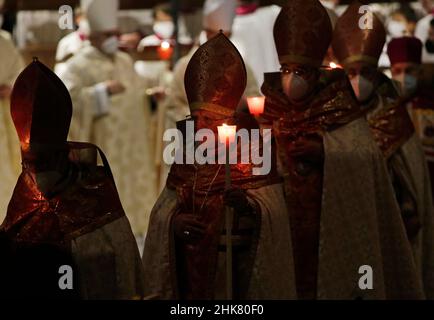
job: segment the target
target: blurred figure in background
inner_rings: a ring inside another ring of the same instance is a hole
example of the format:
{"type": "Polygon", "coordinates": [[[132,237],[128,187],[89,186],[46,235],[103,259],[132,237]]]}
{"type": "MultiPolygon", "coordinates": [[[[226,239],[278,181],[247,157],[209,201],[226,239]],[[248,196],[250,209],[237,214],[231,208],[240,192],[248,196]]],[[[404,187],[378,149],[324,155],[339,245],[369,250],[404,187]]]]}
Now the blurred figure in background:
{"type": "MultiPolygon", "coordinates": [[[[402,3],[399,8],[392,12],[390,14],[387,18],[385,16],[385,25],[387,33],[386,42],[383,48],[383,51],[380,57],[378,64],[380,68],[389,68],[391,63],[387,54],[387,44],[394,38],[405,36],[410,36],[414,34],[414,31],[417,20],[416,13],[408,4],[402,3]]],[[[390,78],[391,76],[389,69],[385,69],[383,72],[390,78]]]]}
{"type": "Polygon", "coordinates": [[[414,37],[396,37],[388,45],[388,53],[391,63],[392,79],[397,82],[400,96],[406,98],[406,99],[414,97],[417,93],[419,75],[421,70],[421,57],[423,44],[420,40],[414,37]]]}
{"type": "Polygon", "coordinates": [[[415,32],[415,36],[421,40],[424,45],[422,52],[422,63],[430,63],[434,62],[434,22],[432,22],[434,18],[434,0],[421,0],[422,7],[423,7],[426,13],[426,16],[419,20],[416,26],[415,32]]]}
{"type": "Polygon", "coordinates": [[[278,71],[280,67],[273,40],[271,36],[275,20],[280,11],[280,7],[276,5],[265,7],[259,7],[259,1],[255,0],[237,0],[236,16],[233,23],[231,39],[241,54],[246,64],[250,66],[256,79],[258,87],[262,85],[265,72],[271,72],[278,71]]]}
{"type": "Polygon", "coordinates": [[[90,27],[89,46],[84,47],[74,57],[67,61],[66,68],[61,77],[71,94],[74,110],[70,133],[70,137],[75,140],[95,143],[105,151],[110,162],[123,206],[136,236],[144,235],[147,229],[149,215],[156,197],[155,171],[150,160],[150,147],[148,134],[149,126],[149,107],[144,98],[145,84],[134,71],[133,62],[129,55],[118,50],[117,13],[119,2],[115,0],[89,0],[84,8],[90,27]]]}
{"type": "MultiPolygon", "coordinates": [[[[24,65],[19,52],[15,46],[9,33],[0,29],[0,159],[2,159],[2,163],[0,167],[0,221],[5,216],[8,202],[12,194],[13,188],[20,171],[19,166],[20,160],[20,154],[19,143],[12,121],[10,113],[10,97],[13,85],[20,72],[22,71],[24,65]]],[[[3,5],[4,0],[0,0],[0,11],[3,5]]]]}
{"type": "Polygon", "coordinates": [[[166,3],[166,4],[157,5],[153,10],[153,16],[154,20],[153,27],[153,31],[154,33],[142,39],[142,40],[139,44],[139,49],[143,50],[144,47],[151,46],[159,46],[163,40],[173,40],[174,37],[175,27],[172,16],[171,8],[170,4],[166,3]]]}
{"type": "MultiPolygon", "coordinates": [[[[137,48],[138,52],[156,53],[162,45],[167,45],[169,50],[173,53],[173,49],[176,44],[175,41],[175,25],[172,16],[172,10],[169,3],[157,5],[153,10],[153,16],[154,20],[153,25],[153,34],[147,36],[141,40],[137,48]]],[[[148,87],[155,89],[151,93],[156,100],[162,100],[159,98],[164,97],[165,89],[172,79],[169,70],[171,58],[171,53],[170,56],[166,58],[157,57],[159,60],[144,61],[140,60],[135,63],[135,68],[138,74],[146,80],[148,84],[148,87]]],[[[192,45],[192,40],[185,32],[181,32],[181,26],[178,35],[178,43],[181,45],[192,45]]],[[[160,101],[154,101],[157,103],[160,101]]]]}
{"type": "Polygon", "coordinates": [[[9,10],[4,6],[5,0],[0,0],[0,29],[2,29],[12,34],[16,23],[16,12],[12,10],[9,10]]]}
{"type": "Polygon", "coordinates": [[[89,34],[89,25],[83,12],[80,6],[75,9],[75,18],[76,30],[67,35],[60,40],[57,47],[56,54],[56,59],[55,72],[59,75],[64,69],[65,65],[64,63],[80,50],[83,47],[89,44],[88,38],[89,34]]]}
{"type": "Polygon", "coordinates": [[[432,81],[424,81],[427,73],[432,72],[434,66],[425,65],[421,66],[421,59],[423,47],[423,43],[418,39],[414,37],[401,37],[393,40],[389,43],[388,52],[391,62],[392,79],[397,83],[401,96],[405,102],[408,110],[412,118],[415,128],[424,147],[430,167],[433,167],[432,177],[434,178],[434,90],[432,81]]]}

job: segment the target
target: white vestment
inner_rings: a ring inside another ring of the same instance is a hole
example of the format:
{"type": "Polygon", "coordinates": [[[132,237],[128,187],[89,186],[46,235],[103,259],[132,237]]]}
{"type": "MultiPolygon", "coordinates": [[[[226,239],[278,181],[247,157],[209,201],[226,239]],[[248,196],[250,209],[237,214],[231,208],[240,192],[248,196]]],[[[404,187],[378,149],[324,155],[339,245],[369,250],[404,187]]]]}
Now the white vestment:
{"type": "Polygon", "coordinates": [[[423,43],[422,54],[422,62],[425,63],[434,63],[434,54],[428,52],[425,47],[425,43],[428,38],[430,25],[430,21],[434,18],[434,14],[429,14],[417,22],[415,32],[415,37],[419,38],[422,42],[423,43]]]}
{"type": "Polygon", "coordinates": [[[83,40],[80,36],[80,31],[74,31],[61,39],[58,44],[56,52],[56,58],[55,73],[60,74],[65,70],[65,61],[74,55],[83,47],[89,44],[88,40],[83,40]]]}
{"type": "MultiPolygon", "coordinates": [[[[0,222],[4,219],[9,201],[18,176],[21,171],[20,166],[21,159],[20,152],[20,147],[18,139],[12,120],[10,112],[10,103],[9,99],[0,99],[0,158],[2,162],[0,169],[0,222]]],[[[9,34],[4,31],[0,31],[0,85],[8,85],[12,86],[24,66],[20,55],[13,43],[9,34]]]]}
{"type": "Polygon", "coordinates": [[[145,87],[139,76],[135,73],[132,60],[127,54],[119,52],[111,59],[92,46],[84,48],[66,63],[66,70],[60,76],[70,92],[73,102],[73,117],[70,130],[70,140],[90,142],[99,146],[106,154],[112,169],[122,204],[136,236],[146,233],[149,216],[156,197],[155,171],[152,166],[148,134],[149,128],[149,108],[144,97],[145,87]],[[107,96],[106,91],[101,92],[101,84],[108,80],[117,80],[127,89],[123,92],[112,96],[107,96]]]}
{"type": "Polygon", "coordinates": [[[239,15],[235,18],[232,29],[232,34],[231,39],[241,54],[245,62],[252,68],[259,88],[262,85],[265,72],[275,72],[279,70],[280,66],[273,37],[273,31],[274,23],[280,11],[280,7],[274,5],[272,6],[260,8],[253,13],[244,15],[239,15]]]}

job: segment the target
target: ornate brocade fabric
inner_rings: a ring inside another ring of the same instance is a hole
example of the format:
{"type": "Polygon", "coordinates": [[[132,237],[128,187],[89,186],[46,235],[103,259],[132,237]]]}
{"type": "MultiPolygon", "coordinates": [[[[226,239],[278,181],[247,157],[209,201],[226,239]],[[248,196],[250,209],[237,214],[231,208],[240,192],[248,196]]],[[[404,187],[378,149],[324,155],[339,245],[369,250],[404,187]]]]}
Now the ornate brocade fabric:
{"type": "Polygon", "coordinates": [[[35,173],[31,168],[24,168],[19,178],[9,205],[7,216],[1,227],[6,233],[14,233],[14,241],[28,243],[48,243],[56,245],[64,245],[68,246],[69,240],[91,232],[125,215],[124,214],[112,177],[107,172],[107,168],[86,164],[79,161],[73,163],[69,171],[67,181],[57,193],[49,197],[45,196],[39,189],[35,173]]]}
{"type": "Polygon", "coordinates": [[[273,121],[273,128],[277,143],[277,152],[284,181],[285,196],[290,216],[291,228],[293,240],[294,255],[298,296],[302,299],[316,299],[316,294],[318,259],[319,234],[323,188],[323,159],[314,159],[307,157],[295,157],[291,155],[292,144],[301,138],[323,144],[323,133],[337,128],[362,116],[362,112],[351,94],[348,81],[342,71],[322,72],[319,89],[313,99],[301,109],[291,105],[282,91],[280,85],[280,74],[275,74],[265,77],[271,82],[265,82],[262,89],[266,97],[265,113],[264,118],[273,121]]]}
{"type": "MultiPolygon", "coordinates": [[[[218,249],[224,223],[224,210],[223,195],[225,188],[225,165],[217,164],[173,164],[166,185],[168,189],[176,191],[179,212],[199,215],[199,220],[207,225],[207,229],[205,237],[193,245],[176,244],[177,260],[174,264],[178,275],[177,284],[181,298],[194,299],[213,299],[217,287],[222,285],[216,278],[218,266],[218,249]]],[[[243,164],[239,163],[230,165],[231,171],[231,185],[247,191],[279,183],[280,179],[277,174],[275,163],[272,167],[270,174],[256,176],[252,174],[253,163],[243,164]]],[[[253,129],[251,115],[237,114],[235,121],[238,129],[253,129]]],[[[235,284],[235,290],[241,292],[246,290],[246,286],[240,287],[235,284]]],[[[248,266],[243,277],[248,278],[252,268],[248,266]]],[[[248,255],[254,260],[255,252],[253,247],[248,255]]],[[[238,155],[240,155],[241,147],[239,143],[238,148],[238,155]]],[[[246,260],[238,263],[246,265],[246,260]]],[[[239,219],[235,217],[235,226],[239,219]]],[[[254,229],[258,228],[257,221],[254,229]]],[[[255,208],[258,204],[252,203],[255,208]]],[[[262,155],[262,150],[258,153],[262,155]]],[[[261,145],[257,147],[262,149],[261,145]]]]}
{"type": "Polygon", "coordinates": [[[398,96],[391,82],[386,76],[382,75],[380,84],[377,90],[377,95],[381,101],[381,103],[373,104],[371,108],[366,109],[368,122],[375,140],[386,159],[389,159],[415,132],[414,126],[403,102],[398,96]]]}
{"type": "Polygon", "coordinates": [[[329,46],[332,35],[332,25],[326,10],[317,0],[294,0],[286,2],[278,16],[274,25],[273,33],[279,60],[281,64],[292,62],[311,65],[316,67],[320,66],[329,46]]]}

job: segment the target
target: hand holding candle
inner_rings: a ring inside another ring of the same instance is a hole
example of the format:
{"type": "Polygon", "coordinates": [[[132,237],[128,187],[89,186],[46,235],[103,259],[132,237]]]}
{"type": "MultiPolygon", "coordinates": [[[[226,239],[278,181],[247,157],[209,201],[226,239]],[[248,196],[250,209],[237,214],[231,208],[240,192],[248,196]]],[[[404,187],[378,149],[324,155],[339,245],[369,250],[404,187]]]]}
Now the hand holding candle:
{"type": "Polygon", "coordinates": [[[255,116],[259,116],[260,115],[264,112],[265,98],[266,97],[260,96],[256,97],[248,97],[247,100],[248,105],[250,113],[255,116]]]}

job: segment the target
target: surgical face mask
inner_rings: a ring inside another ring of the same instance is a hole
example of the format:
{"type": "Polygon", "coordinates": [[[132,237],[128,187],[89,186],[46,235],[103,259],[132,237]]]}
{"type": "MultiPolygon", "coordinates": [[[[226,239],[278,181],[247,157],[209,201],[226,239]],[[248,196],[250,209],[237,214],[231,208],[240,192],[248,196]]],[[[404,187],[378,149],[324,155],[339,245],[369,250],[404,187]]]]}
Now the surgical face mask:
{"type": "Polygon", "coordinates": [[[153,29],[155,33],[156,34],[164,39],[170,39],[172,36],[174,32],[175,28],[174,23],[171,21],[158,21],[160,22],[155,22],[154,26],[153,24],[153,29]]]}
{"type": "Polygon", "coordinates": [[[309,92],[309,85],[307,81],[300,76],[293,73],[287,74],[282,74],[282,87],[285,94],[290,100],[295,100],[295,101],[303,99],[309,92]]]}
{"type": "Polygon", "coordinates": [[[393,38],[396,38],[401,37],[405,34],[406,30],[406,25],[402,22],[394,20],[389,21],[389,22],[387,27],[389,35],[393,38]]]}
{"type": "Polygon", "coordinates": [[[428,52],[432,54],[434,54],[434,41],[428,39],[425,43],[425,47],[428,52]]]}
{"type": "Polygon", "coordinates": [[[374,88],[373,82],[360,75],[357,75],[351,79],[351,84],[353,88],[355,94],[359,102],[364,102],[370,98],[373,92],[374,88]]]}
{"type": "Polygon", "coordinates": [[[415,76],[408,74],[403,73],[393,79],[399,83],[399,86],[401,91],[401,95],[404,97],[408,97],[410,96],[416,91],[418,82],[417,78],[415,76]]]}
{"type": "Polygon", "coordinates": [[[101,46],[101,50],[105,53],[109,55],[111,55],[115,54],[118,50],[119,45],[119,41],[117,37],[115,36],[111,36],[104,41],[101,46]]]}

